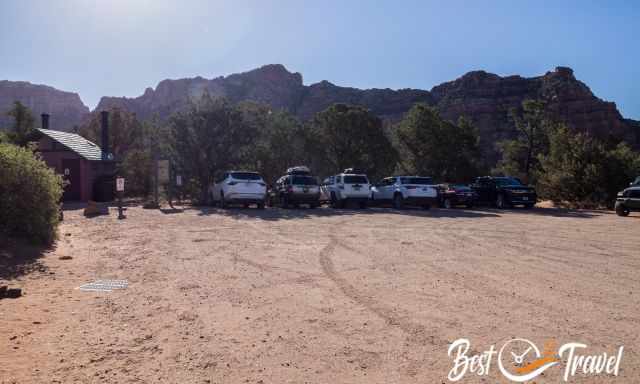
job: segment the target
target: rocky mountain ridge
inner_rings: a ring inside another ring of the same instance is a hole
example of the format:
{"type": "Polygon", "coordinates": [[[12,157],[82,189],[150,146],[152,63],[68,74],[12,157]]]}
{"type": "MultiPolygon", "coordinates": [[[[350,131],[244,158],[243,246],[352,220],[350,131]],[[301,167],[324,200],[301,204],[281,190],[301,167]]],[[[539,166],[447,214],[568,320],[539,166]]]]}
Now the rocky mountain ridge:
{"type": "Polygon", "coordinates": [[[19,101],[30,108],[37,122],[39,122],[39,116],[43,113],[48,113],[51,115],[50,120],[50,128],[58,130],[69,130],[74,126],[80,124],[90,111],[88,107],[82,102],[78,94],[70,92],[65,92],[46,85],[40,85],[22,81],[14,81],[0,80],[0,128],[10,126],[12,120],[6,113],[13,105],[14,101],[19,101]]]}
{"type": "MultiPolygon", "coordinates": [[[[164,119],[185,107],[191,99],[198,99],[205,91],[214,96],[223,96],[234,102],[249,100],[267,104],[276,109],[284,109],[304,121],[336,102],[364,105],[383,119],[397,121],[416,101],[436,106],[443,117],[455,121],[461,116],[471,119],[479,129],[482,145],[493,145],[496,141],[514,136],[513,124],[508,113],[512,108],[519,108],[524,99],[541,99],[546,102],[549,115],[568,124],[571,128],[603,137],[612,136],[622,138],[640,147],[640,124],[633,120],[623,118],[614,104],[597,98],[585,84],[576,79],[571,68],[559,67],[540,76],[528,78],[515,75],[503,77],[483,71],[470,72],[457,79],[433,87],[430,91],[417,89],[361,89],[338,86],[326,81],[304,86],[301,74],[289,72],[283,65],[271,64],[243,73],[209,79],[201,77],[163,80],[154,88],[147,88],[142,95],[134,98],[120,97],[103,97],[95,110],[122,108],[135,113],[141,119],[156,117],[164,119]]],[[[0,82],[0,109],[5,108],[13,97],[22,100],[37,113],[45,111],[52,115],[52,128],[67,130],[80,123],[88,111],[77,95],[55,90],[49,87],[27,85],[7,87],[7,82],[0,82]],[[52,90],[59,93],[50,97],[52,90]]]]}

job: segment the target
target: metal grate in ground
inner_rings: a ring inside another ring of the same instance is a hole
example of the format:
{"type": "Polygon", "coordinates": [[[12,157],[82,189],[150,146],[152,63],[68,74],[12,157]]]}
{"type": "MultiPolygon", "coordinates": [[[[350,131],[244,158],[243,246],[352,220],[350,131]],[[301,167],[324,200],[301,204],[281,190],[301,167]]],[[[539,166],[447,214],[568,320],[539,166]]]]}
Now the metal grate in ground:
{"type": "Polygon", "coordinates": [[[128,280],[97,280],[90,283],[84,284],[77,288],[82,291],[87,291],[110,292],[116,289],[126,289],[128,286],[128,280]]]}

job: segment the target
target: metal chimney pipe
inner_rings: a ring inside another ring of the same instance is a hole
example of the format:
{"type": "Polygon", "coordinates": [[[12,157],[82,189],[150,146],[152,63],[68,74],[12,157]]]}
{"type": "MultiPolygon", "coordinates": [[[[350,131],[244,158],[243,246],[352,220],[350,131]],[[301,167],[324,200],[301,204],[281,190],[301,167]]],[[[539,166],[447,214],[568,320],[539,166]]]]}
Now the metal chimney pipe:
{"type": "Polygon", "coordinates": [[[49,129],[49,119],[50,115],[45,113],[41,114],[41,128],[44,129],[49,129]]]}
{"type": "Polygon", "coordinates": [[[101,148],[104,156],[108,156],[110,151],[109,144],[109,121],[108,123],[109,111],[101,111],[101,148]]]}

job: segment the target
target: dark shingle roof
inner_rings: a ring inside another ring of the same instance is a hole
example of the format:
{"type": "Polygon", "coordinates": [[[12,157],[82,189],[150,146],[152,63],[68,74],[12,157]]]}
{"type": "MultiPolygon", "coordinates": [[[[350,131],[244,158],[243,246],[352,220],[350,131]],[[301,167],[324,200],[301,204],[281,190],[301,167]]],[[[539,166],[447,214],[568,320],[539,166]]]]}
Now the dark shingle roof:
{"type": "Polygon", "coordinates": [[[100,147],[94,143],[77,134],[53,130],[43,129],[38,129],[40,132],[71,150],[84,158],[88,160],[101,160],[106,159],[100,147]]]}

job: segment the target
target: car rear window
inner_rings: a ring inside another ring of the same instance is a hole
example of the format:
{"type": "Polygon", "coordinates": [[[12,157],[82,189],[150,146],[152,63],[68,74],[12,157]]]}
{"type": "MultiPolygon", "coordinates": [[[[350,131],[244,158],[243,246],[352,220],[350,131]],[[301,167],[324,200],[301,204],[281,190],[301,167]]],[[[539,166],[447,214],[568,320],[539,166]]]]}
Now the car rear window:
{"type": "Polygon", "coordinates": [[[260,175],[256,173],[246,172],[235,172],[230,174],[233,179],[242,180],[260,180],[262,179],[260,175]]]}
{"type": "Polygon", "coordinates": [[[344,183],[347,184],[367,184],[368,182],[367,178],[364,176],[344,176],[344,183]]]}
{"type": "Polygon", "coordinates": [[[292,179],[292,184],[295,185],[316,185],[318,184],[316,178],[311,176],[293,176],[292,179]]]}
{"type": "Polygon", "coordinates": [[[500,186],[517,186],[522,185],[520,181],[518,179],[508,177],[510,178],[496,178],[494,179],[497,185],[500,186]]]}
{"type": "Polygon", "coordinates": [[[402,177],[401,180],[401,184],[410,184],[427,185],[431,185],[434,183],[433,182],[432,178],[428,177],[402,177]]]}

